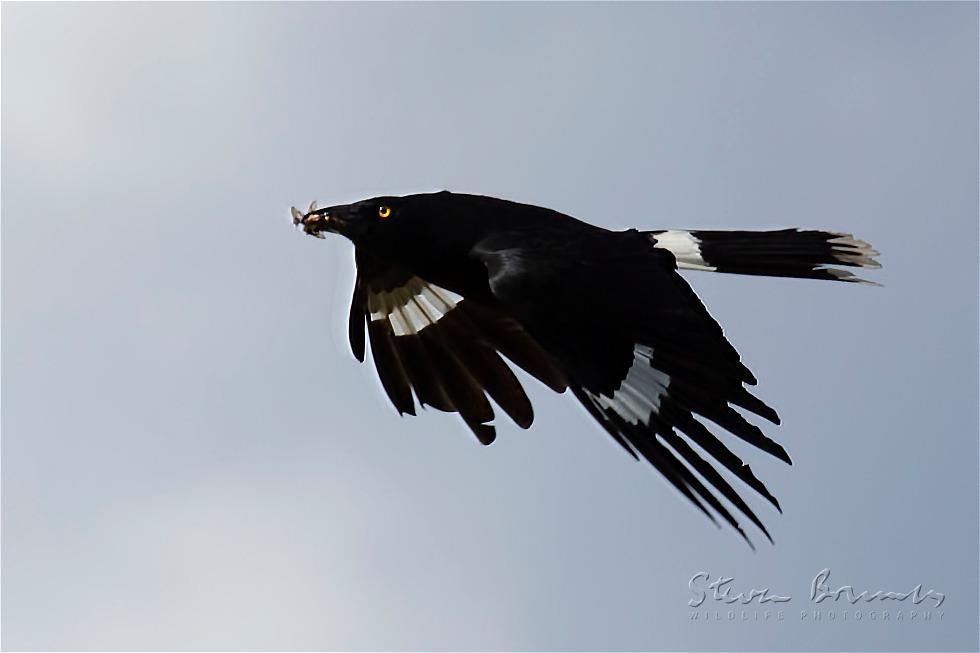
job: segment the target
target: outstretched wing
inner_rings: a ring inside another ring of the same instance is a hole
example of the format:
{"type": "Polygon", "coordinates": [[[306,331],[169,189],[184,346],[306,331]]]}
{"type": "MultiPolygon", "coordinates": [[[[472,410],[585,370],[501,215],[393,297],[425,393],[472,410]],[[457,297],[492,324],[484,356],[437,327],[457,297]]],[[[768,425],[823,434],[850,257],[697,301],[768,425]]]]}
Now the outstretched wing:
{"type": "Polygon", "coordinates": [[[349,320],[349,336],[353,354],[363,362],[365,351],[365,324],[376,369],[386,393],[400,414],[415,414],[415,402],[448,412],[457,412],[482,443],[489,444],[495,439],[494,414],[488,395],[522,428],[528,428],[533,420],[532,406],[517,378],[502,358],[501,354],[559,393],[566,389],[566,381],[552,359],[517,322],[495,307],[466,298],[358,249],[356,253],[357,273],[349,320]]]}
{"type": "Polygon", "coordinates": [[[634,457],[642,456],[654,465],[678,490],[714,521],[713,510],[748,539],[723,498],[770,536],[759,519],[720,472],[724,468],[779,508],[777,501],[746,464],[701,422],[704,417],[745,441],[789,463],[787,452],[734,409],[736,405],[778,424],[776,412],[747,391],[743,384],[755,384],[755,379],[687,283],[678,275],[672,254],[652,247],[648,239],[635,231],[615,233],[597,229],[550,233],[539,230],[499,233],[478,244],[473,254],[487,265],[493,295],[559,363],[576,397],[605,430],[634,457]]]}

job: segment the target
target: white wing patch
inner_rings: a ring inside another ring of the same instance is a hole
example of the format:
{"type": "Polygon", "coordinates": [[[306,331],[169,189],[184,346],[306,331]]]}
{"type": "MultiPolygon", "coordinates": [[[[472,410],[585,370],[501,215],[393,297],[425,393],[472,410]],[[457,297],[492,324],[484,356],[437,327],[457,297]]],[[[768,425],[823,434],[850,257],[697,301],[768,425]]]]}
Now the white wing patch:
{"type": "Polygon", "coordinates": [[[648,426],[652,414],[658,413],[662,398],[667,395],[667,388],[671,377],[652,365],[653,348],[643,345],[634,345],[634,360],[620,386],[611,397],[601,394],[587,393],[604,409],[612,409],[625,420],[634,425],[640,423],[648,426]]]}
{"type": "Polygon", "coordinates": [[[669,230],[656,234],[651,234],[650,238],[654,243],[655,247],[667,250],[674,254],[678,268],[707,271],[714,271],[718,269],[707,264],[700,251],[700,242],[692,233],[682,230],[669,230]]]}
{"type": "Polygon", "coordinates": [[[453,292],[428,283],[417,277],[411,277],[404,285],[387,292],[371,293],[368,297],[368,309],[372,320],[388,320],[396,336],[416,334],[426,327],[436,323],[461,301],[463,297],[453,292]]]}

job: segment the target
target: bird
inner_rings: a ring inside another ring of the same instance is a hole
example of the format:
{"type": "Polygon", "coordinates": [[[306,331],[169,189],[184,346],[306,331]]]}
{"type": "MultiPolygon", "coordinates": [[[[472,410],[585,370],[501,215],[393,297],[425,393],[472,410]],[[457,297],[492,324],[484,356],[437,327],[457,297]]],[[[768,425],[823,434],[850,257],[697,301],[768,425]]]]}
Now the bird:
{"type": "Polygon", "coordinates": [[[746,388],[758,382],[679,270],[686,270],[874,284],[840,267],[879,268],[874,248],[850,234],[797,228],[763,231],[606,229],[552,209],[487,196],[443,191],[366,199],[349,204],[291,210],[293,224],[312,237],[339,234],[353,243],[356,273],[348,320],[349,345],[357,361],[364,362],[367,342],[384,392],[399,415],[416,415],[416,406],[457,414],[482,445],[496,440],[492,400],[522,430],[530,427],[534,418],[531,402],[511,366],[516,366],[556,393],[569,392],[628,455],[648,461],[674,488],[717,526],[727,523],[754,549],[743,523],[746,518],[772,543],[769,531],[724,472],[783,512],[777,499],[718,433],[741,440],[790,465],[788,452],[742,413],[780,424],[778,413],[746,388]]]}

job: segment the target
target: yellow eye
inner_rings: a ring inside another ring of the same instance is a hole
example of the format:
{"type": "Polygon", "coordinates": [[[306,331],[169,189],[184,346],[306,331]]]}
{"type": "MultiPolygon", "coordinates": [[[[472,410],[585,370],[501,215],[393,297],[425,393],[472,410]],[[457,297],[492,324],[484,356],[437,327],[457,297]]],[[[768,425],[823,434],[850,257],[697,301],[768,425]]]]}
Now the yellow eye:
{"type": "Polygon", "coordinates": [[[388,218],[391,214],[391,208],[387,206],[381,205],[383,206],[379,206],[378,213],[379,217],[383,219],[388,218]]]}

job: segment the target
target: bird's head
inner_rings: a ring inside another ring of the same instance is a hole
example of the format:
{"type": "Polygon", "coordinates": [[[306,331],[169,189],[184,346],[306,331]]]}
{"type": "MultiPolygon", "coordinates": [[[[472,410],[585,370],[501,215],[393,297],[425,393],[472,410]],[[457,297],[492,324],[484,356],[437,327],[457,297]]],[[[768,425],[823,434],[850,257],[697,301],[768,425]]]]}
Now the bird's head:
{"type": "Polygon", "coordinates": [[[404,228],[403,202],[403,198],[395,197],[379,197],[348,204],[319,208],[314,200],[305,213],[293,206],[291,210],[294,225],[301,228],[306,234],[321,238],[328,232],[340,234],[357,244],[381,238],[396,237],[396,232],[404,228]]]}
{"type": "Polygon", "coordinates": [[[344,235],[357,247],[396,260],[414,256],[430,258],[466,254],[477,240],[484,212],[478,206],[486,199],[442,191],[437,193],[375,197],[350,204],[319,208],[314,201],[306,212],[292,207],[292,222],[307,234],[323,239],[328,232],[344,235]]]}

